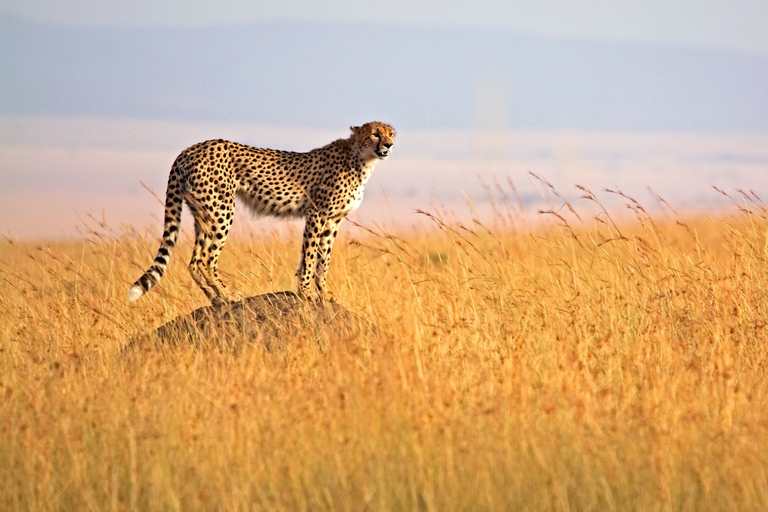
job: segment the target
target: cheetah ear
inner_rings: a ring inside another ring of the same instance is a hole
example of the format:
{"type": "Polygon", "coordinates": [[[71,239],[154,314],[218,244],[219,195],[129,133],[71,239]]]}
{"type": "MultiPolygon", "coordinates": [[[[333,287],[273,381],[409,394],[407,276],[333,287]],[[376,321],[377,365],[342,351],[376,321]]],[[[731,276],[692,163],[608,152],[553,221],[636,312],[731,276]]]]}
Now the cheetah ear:
{"type": "Polygon", "coordinates": [[[350,126],[350,130],[354,133],[358,133],[356,132],[359,131],[361,127],[357,126],[350,126]]]}

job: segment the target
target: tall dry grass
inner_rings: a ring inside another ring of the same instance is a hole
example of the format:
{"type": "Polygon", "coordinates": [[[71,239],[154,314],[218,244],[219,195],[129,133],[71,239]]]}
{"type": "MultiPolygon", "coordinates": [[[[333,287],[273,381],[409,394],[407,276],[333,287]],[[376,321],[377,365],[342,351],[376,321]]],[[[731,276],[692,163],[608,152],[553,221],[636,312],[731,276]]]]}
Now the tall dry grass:
{"type": "MultiPolygon", "coordinates": [[[[135,305],[125,302],[126,289],[151,261],[157,239],[115,234],[97,225],[86,241],[45,244],[4,242],[0,253],[0,510],[768,510],[768,276],[768,210],[752,192],[734,192],[734,210],[717,217],[679,215],[667,205],[664,213],[653,218],[640,203],[618,192],[579,191],[583,198],[571,202],[540,179],[554,206],[542,215],[552,220],[539,226],[520,225],[518,207],[498,204],[494,218],[464,226],[433,213],[423,213],[436,227],[429,233],[389,232],[346,224],[336,249],[330,279],[340,304],[377,323],[380,332],[346,340],[310,331],[272,352],[245,338],[237,351],[214,347],[150,347],[124,354],[120,350],[132,337],[206,303],[185,270],[190,238],[178,248],[163,283],[135,305]],[[602,205],[610,196],[621,200],[630,216],[602,205]]],[[[243,236],[230,242],[221,262],[229,284],[249,295],[293,287],[299,240],[243,236]]]]}

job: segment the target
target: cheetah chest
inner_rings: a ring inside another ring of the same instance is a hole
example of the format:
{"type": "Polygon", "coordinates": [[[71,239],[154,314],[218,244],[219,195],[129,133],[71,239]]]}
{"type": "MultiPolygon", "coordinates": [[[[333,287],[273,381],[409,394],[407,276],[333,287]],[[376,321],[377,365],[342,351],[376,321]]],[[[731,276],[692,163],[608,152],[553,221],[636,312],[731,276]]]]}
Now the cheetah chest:
{"type": "Polygon", "coordinates": [[[372,173],[375,164],[365,167],[359,176],[359,180],[354,188],[346,193],[343,200],[335,209],[335,214],[344,216],[358,209],[363,200],[365,186],[372,173]]]}
{"type": "Polygon", "coordinates": [[[361,204],[363,200],[364,192],[364,186],[360,186],[351,196],[350,200],[348,204],[343,213],[346,215],[358,209],[361,204]]]}

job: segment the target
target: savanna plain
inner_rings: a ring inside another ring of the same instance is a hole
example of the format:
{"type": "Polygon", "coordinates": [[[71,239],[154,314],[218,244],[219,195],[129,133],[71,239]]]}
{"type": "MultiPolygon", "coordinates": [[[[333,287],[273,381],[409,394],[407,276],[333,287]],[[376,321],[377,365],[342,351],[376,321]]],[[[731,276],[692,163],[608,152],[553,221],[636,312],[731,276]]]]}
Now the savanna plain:
{"type": "MultiPolygon", "coordinates": [[[[83,240],[41,243],[4,239],[0,251],[0,510],[768,510],[768,208],[751,190],[711,192],[729,196],[733,207],[716,215],[682,214],[658,197],[652,210],[617,191],[577,190],[577,199],[567,199],[541,179],[553,203],[528,223],[519,203],[498,199],[490,216],[461,223],[437,211],[415,213],[431,227],[422,231],[343,224],[329,273],[337,302],[379,328],[350,335],[312,324],[275,346],[246,335],[227,344],[141,343],[141,334],[207,303],[186,271],[192,236],[184,234],[161,283],[137,303],[126,302],[127,287],[147,268],[157,248],[159,227],[118,231],[96,222],[83,240]]],[[[300,233],[294,236],[262,235],[232,237],[220,261],[228,285],[249,295],[294,288],[300,233]]]]}

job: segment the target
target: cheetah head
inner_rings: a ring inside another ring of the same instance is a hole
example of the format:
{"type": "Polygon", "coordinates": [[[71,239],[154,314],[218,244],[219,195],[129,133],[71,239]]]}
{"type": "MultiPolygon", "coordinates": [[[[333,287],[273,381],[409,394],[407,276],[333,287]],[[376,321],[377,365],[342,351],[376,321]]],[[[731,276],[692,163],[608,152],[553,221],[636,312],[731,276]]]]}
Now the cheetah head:
{"type": "Polygon", "coordinates": [[[375,159],[382,160],[386,159],[390,153],[396,136],[395,131],[390,125],[376,121],[365,124],[361,126],[350,126],[354,142],[361,152],[363,157],[366,161],[375,159]]]}

